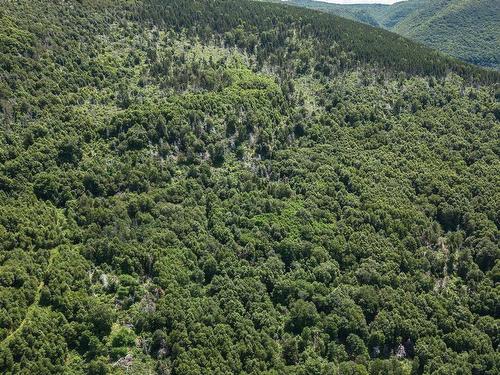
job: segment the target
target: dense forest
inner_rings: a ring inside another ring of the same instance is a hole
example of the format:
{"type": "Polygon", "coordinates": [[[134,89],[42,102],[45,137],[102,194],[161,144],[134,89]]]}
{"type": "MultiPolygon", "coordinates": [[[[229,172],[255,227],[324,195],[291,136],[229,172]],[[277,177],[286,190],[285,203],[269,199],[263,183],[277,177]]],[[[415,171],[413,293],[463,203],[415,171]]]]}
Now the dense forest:
{"type": "MultiPolygon", "coordinates": [[[[401,1],[391,5],[375,4],[335,4],[314,0],[287,0],[286,4],[295,5],[331,13],[371,25],[384,28],[471,63],[500,70],[500,2],[496,0],[409,0],[401,1]]],[[[263,0],[280,3],[284,0],[263,0]]]]}
{"type": "Polygon", "coordinates": [[[245,0],[0,0],[0,372],[4,374],[155,374],[166,375],[229,374],[376,374],[498,374],[500,370],[500,250],[499,246],[500,206],[500,74],[468,65],[386,31],[324,13],[245,0]]]}

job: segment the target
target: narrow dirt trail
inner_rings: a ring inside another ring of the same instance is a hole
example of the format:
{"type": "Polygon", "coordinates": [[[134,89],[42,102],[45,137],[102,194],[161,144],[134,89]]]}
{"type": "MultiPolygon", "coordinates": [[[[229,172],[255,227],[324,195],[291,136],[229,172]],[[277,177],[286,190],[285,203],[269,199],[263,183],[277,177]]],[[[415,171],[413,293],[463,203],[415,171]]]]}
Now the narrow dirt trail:
{"type": "MultiPolygon", "coordinates": [[[[5,345],[18,333],[22,330],[26,323],[26,322],[30,320],[35,310],[39,305],[41,293],[42,289],[44,285],[43,277],[36,290],[33,303],[28,307],[24,318],[15,330],[10,333],[2,342],[1,345],[5,345]]],[[[50,250],[46,271],[50,268],[53,260],[57,252],[58,248],[57,247],[50,250]]]]}

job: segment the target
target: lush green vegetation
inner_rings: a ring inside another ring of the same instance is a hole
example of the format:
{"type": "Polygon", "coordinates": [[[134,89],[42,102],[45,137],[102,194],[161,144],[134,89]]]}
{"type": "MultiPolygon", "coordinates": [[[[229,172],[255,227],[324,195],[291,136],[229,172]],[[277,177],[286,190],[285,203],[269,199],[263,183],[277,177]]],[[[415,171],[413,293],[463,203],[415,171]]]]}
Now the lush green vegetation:
{"type": "Polygon", "coordinates": [[[0,371],[5,374],[495,374],[499,373],[499,312],[500,136],[499,74],[464,64],[392,34],[337,17],[296,8],[238,0],[51,1],[2,1],[0,11],[0,371]]]}
{"type": "MultiPolygon", "coordinates": [[[[332,13],[351,19],[387,29],[436,49],[474,64],[500,69],[500,51],[498,47],[500,43],[500,3],[496,0],[409,0],[396,3],[392,5],[370,4],[342,5],[310,0],[290,0],[286,3],[332,13]]],[[[282,0],[273,0],[278,3],[282,0]]]]}

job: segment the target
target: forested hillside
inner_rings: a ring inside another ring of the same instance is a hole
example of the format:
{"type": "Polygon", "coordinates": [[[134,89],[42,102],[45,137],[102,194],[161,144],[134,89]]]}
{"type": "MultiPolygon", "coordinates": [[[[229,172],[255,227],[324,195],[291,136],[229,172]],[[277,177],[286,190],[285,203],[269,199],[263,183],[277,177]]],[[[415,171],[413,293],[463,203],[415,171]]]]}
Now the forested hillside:
{"type": "MultiPolygon", "coordinates": [[[[353,5],[335,4],[312,0],[290,0],[285,3],[319,10],[387,29],[468,62],[482,66],[500,69],[500,2],[496,0],[406,0],[391,5],[371,4],[357,4],[353,5]]],[[[276,2],[282,2],[282,0],[270,0],[276,2]]]]}
{"type": "Polygon", "coordinates": [[[0,0],[0,373],[5,374],[361,374],[498,374],[500,370],[499,339],[500,111],[499,74],[459,62],[389,32],[319,12],[242,0],[54,0],[0,0]]]}

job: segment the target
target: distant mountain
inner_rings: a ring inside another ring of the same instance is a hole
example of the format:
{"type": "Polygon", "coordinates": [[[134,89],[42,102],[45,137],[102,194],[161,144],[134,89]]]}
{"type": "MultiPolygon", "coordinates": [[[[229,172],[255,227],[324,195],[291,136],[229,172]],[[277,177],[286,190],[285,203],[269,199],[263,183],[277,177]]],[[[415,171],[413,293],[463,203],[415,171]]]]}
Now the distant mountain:
{"type": "Polygon", "coordinates": [[[474,64],[500,69],[500,1],[496,0],[410,0],[396,3],[392,5],[370,4],[358,4],[354,5],[334,4],[310,0],[289,0],[287,4],[302,6],[336,14],[340,16],[387,29],[425,44],[431,47],[474,64]]]}

